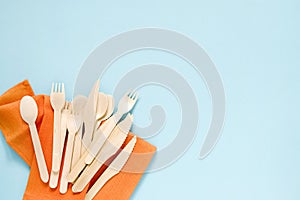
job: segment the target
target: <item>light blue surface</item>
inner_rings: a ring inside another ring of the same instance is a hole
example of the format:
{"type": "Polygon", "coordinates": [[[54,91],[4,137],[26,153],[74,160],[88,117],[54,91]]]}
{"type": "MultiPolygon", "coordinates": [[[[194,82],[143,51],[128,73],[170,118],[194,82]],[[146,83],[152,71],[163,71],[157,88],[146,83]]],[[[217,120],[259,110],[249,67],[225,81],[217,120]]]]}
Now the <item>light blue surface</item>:
{"type": "MultiPolygon", "coordinates": [[[[211,115],[210,97],[202,80],[193,71],[191,67],[174,56],[160,52],[138,52],[121,59],[112,66],[103,77],[102,90],[110,93],[120,77],[132,67],[150,62],[168,64],[185,76],[193,88],[199,100],[200,111],[198,136],[191,147],[182,158],[169,167],[158,172],[145,175],[136,190],[132,198],[145,200],[160,199],[254,200],[283,200],[300,200],[300,144],[299,124],[300,118],[300,62],[299,58],[300,46],[300,3],[296,0],[281,1],[277,0],[254,1],[182,1],[181,3],[173,1],[135,1],[89,1],[82,3],[71,1],[58,2],[46,1],[0,1],[0,50],[1,82],[0,89],[1,93],[23,79],[29,79],[36,93],[49,93],[51,81],[65,81],[68,99],[72,98],[72,89],[81,64],[95,47],[113,35],[132,29],[144,27],[154,27],[167,28],[183,33],[195,40],[205,49],[216,65],[223,79],[227,98],[227,115],[222,138],[210,156],[202,161],[197,159],[204,136],[208,128],[211,115]]],[[[180,110],[173,96],[161,88],[151,86],[140,90],[142,98],[135,110],[136,122],[142,125],[150,124],[148,111],[155,102],[164,105],[167,112],[167,122],[164,130],[156,137],[148,140],[160,148],[169,143],[177,132],[180,120],[180,110]],[[157,94],[164,99],[150,98],[157,94]]],[[[4,138],[0,135],[0,181],[1,199],[21,199],[26,186],[29,169],[26,165],[11,149],[6,143],[4,138]]]]}

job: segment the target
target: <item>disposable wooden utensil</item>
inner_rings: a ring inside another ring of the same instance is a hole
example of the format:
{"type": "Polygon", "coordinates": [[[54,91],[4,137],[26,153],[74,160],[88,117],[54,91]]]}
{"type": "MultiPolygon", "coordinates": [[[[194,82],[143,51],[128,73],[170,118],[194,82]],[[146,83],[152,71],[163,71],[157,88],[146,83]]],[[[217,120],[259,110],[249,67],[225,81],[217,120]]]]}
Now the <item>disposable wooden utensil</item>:
{"type": "MultiPolygon", "coordinates": [[[[60,152],[58,161],[56,161],[60,163],[61,166],[65,141],[67,130],[67,121],[68,117],[70,114],[70,103],[66,101],[64,109],[62,111],[60,125],[60,152]]],[[[58,172],[52,171],[50,175],[50,183],[49,183],[51,188],[55,188],[57,187],[60,173],[58,170],[58,172]]]]}
{"type": "Polygon", "coordinates": [[[59,172],[60,168],[60,164],[59,160],[60,156],[60,149],[61,144],[60,137],[60,130],[61,112],[65,104],[65,93],[64,84],[57,84],[56,82],[55,86],[53,82],[51,91],[50,98],[51,105],[54,110],[54,114],[53,143],[52,165],[52,171],[55,172],[59,172]]]}
{"type": "MultiPolygon", "coordinates": [[[[104,121],[109,118],[112,114],[114,110],[114,100],[113,96],[109,95],[105,95],[106,97],[107,103],[106,107],[107,106],[106,110],[104,115],[100,117],[100,116],[99,114],[96,118],[96,124],[95,128],[98,129],[100,124],[101,124],[102,121],[104,121]]],[[[97,130],[95,130],[94,135],[96,131],[97,130]]]]}
{"type": "Polygon", "coordinates": [[[104,117],[101,119],[102,121],[107,119],[113,114],[115,103],[114,97],[111,95],[107,95],[108,102],[108,106],[107,111],[104,117]]]}
{"type": "MultiPolygon", "coordinates": [[[[82,117],[83,117],[84,129],[84,133],[82,139],[83,145],[86,147],[91,143],[93,136],[94,129],[96,124],[95,123],[96,114],[98,98],[100,81],[98,80],[97,80],[92,89],[88,97],[87,102],[84,109],[82,117]]],[[[80,151],[83,152],[83,151],[84,150],[80,151]]]]}
{"type": "Polygon", "coordinates": [[[137,140],[135,135],[131,140],[119,154],[108,167],[100,177],[89,190],[86,195],[85,198],[85,200],[92,200],[105,184],[107,182],[113,177],[119,173],[124,166],[128,160],[133,150],[137,140]]]}
{"type": "Polygon", "coordinates": [[[72,156],[71,169],[73,168],[78,161],[82,155],[81,154],[81,149],[83,148],[82,145],[82,125],[81,127],[77,133],[76,134],[74,140],[73,154],[72,156]]]}
{"type": "Polygon", "coordinates": [[[20,113],[22,118],[29,126],[32,141],[35,153],[38,166],[41,180],[45,183],[47,183],[49,179],[49,176],[44,156],[37,130],[35,123],[38,114],[38,110],[37,105],[35,101],[32,97],[28,96],[24,96],[21,100],[20,105],[20,113]]]}
{"type": "MultiPolygon", "coordinates": [[[[85,160],[87,156],[88,156],[90,152],[87,150],[86,150],[79,160],[71,170],[67,178],[69,182],[74,183],[82,171],[85,169],[86,165],[85,160]]],[[[124,119],[126,119],[126,121],[124,120],[123,124],[117,126],[120,126],[118,127],[117,127],[112,131],[116,133],[114,134],[111,135],[115,135],[118,133],[123,132],[123,135],[119,135],[122,136],[126,136],[132,124],[133,118],[131,115],[128,115],[128,117],[124,119]]],[[[105,136],[102,134],[100,135],[101,139],[102,140],[106,140],[105,136]]],[[[109,154],[105,154],[103,156],[107,155],[109,154]]],[[[110,146],[108,145],[107,145],[108,147],[110,146]]],[[[103,160],[103,159],[104,158],[100,159],[103,160]]],[[[110,148],[105,148],[108,149],[110,148]]]]}
{"type": "Polygon", "coordinates": [[[75,116],[72,114],[71,113],[68,117],[67,122],[68,136],[67,143],[66,147],[64,160],[64,164],[61,177],[60,186],[60,193],[64,194],[66,193],[68,188],[68,184],[67,175],[69,174],[71,166],[72,155],[73,151],[74,139],[75,135],[79,128],[77,124],[76,123],[75,116]]]}
{"type": "Polygon", "coordinates": [[[112,114],[114,110],[114,102],[115,104],[113,96],[109,95],[106,95],[107,101],[107,108],[105,113],[101,118],[97,119],[94,133],[94,137],[93,139],[97,140],[99,136],[100,137],[102,137],[98,135],[101,134],[101,131],[98,130],[101,123],[109,118],[112,114]]]}
{"type": "Polygon", "coordinates": [[[72,105],[73,113],[75,118],[76,124],[79,128],[80,129],[76,132],[74,140],[74,144],[72,156],[71,169],[73,168],[80,158],[81,154],[82,128],[83,128],[82,124],[83,122],[82,117],[82,113],[86,104],[87,100],[87,97],[81,95],[77,95],[73,100],[72,105]]]}
{"type": "Polygon", "coordinates": [[[96,120],[98,120],[105,116],[108,106],[108,100],[107,95],[106,95],[103,93],[99,92],[98,95],[97,109],[96,112],[96,120]]]}
{"type": "Polygon", "coordinates": [[[61,120],[62,110],[65,105],[65,91],[64,84],[59,83],[58,85],[56,82],[55,87],[53,83],[50,96],[50,99],[51,105],[54,111],[54,115],[53,142],[52,164],[52,168],[51,171],[49,184],[50,188],[55,188],[57,187],[61,162],[61,131],[61,120]]]}
{"type": "Polygon", "coordinates": [[[90,153],[88,155],[85,161],[87,163],[85,164],[90,164],[98,153],[102,147],[106,139],[107,139],[114,128],[120,120],[124,114],[125,114],[132,110],[137,101],[138,97],[137,93],[135,92],[127,92],[120,100],[118,106],[117,112],[115,113],[106,121],[102,127],[100,127],[99,133],[94,133],[98,135],[92,142],[89,146],[88,148],[90,153]],[[103,136],[104,134],[104,140],[101,136],[103,136]]]}
{"type": "Polygon", "coordinates": [[[127,136],[132,124],[133,120],[133,116],[129,113],[126,118],[117,125],[103,146],[96,158],[91,164],[92,165],[87,166],[79,177],[74,184],[72,188],[73,193],[81,192],[90,181],[104,163],[112,156],[116,153],[124,142],[127,136]]]}
{"type": "Polygon", "coordinates": [[[98,99],[96,113],[96,119],[95,123],[96,125],[94,127],[93,136],[92,140],[95,136],[94,133],[95,133],[100,123],[98,122],[103,120],[100,120],[100,119],[105,117],[105,115],[107,112],[108,107],[109,103],[109,101],[107,97],[108,96],[103,93],[99,92],[98,95],[98,99]]]}
{"type": "Polygon", "coordinates": [[[74,166],[73,165],[70,172],[67,176],[68,183],[69,182],[74,183],[82,171],[86,166],[85,161],[86,156],[88,155],[88,151],[85,151],[83,155],[81,157],[76,163],[74,166]]]}
{"type": "MultiPolygon", "coordinates": [[[[60,131],[61,139],[60,137],[61,142],[60,147],[60,157],[62,157],[64,146],[65,141],[66,137],[67,129],[67,121],[69,116],[71,112],[71,103],[67,102],[66,101],[64,109],[62,110],[61,119],[61,126],[60,131]]],[[[61,161],[61,158],[60,159],[61,161]]]]}

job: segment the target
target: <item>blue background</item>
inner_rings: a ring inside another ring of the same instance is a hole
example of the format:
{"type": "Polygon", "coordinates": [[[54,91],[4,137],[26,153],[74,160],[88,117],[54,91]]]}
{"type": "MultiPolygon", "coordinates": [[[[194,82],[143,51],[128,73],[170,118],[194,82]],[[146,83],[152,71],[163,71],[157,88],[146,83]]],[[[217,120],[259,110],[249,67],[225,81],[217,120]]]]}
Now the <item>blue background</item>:
{"type": "MultiPolygon", "coordinates": [[[[300,199],[300,136],[299,132],[300,110],[300,67],[299,53],[300,49],[300,2],[296,0],[281,1],[277,0],[213,1],[136,1],[70,1],[2,1],[0,3],[0,93],[24,79],[29,79],[36,93],[49,94],[50,86],[53,81],[63,81],[66,85],[68,99],[71,100],[73,88],[81,65],[93,49],[110,37],[124,31],[144,27],[157,27],[170,29],[183,33],[197,42],[205,49],[216,65],[223,79],[226,92],[226,119],[222,137],[215,149],[206,160],[198,160],[199,151],[210,122],[211,112],[210,96],[201,78],[193,71],[192,67],[173,55],[157,51],[142,51],[125,56],[111,66],[102,79],[101,91],[111,93],[119,78],[130,69],[145,63],[157,63],[168,64],[184,76],[193,88],[198,99],[200,108],[198,135],[190,149],[174,164],[162,170],[144,176],[132,198],[145,200],[158,199],[202,199],[217,200],[221,199],[240,200],[264,199],[280,200],[284,199],[293,200],[300,199]]],[[[160,148],[166,146],[176,135],[180,125],[180,107],[171,93],[157,86],[151,86],[140,89],[142,99],[135,108],[136,124],[145,125],[150,123],[148,112],[153,104],[162,104],[167,112],[167,121],[164,128],[159,135],[148,140],[160,148]]],[[[29,168],[6,143],[4,138],[0,135],[0,187],[2,199],[21,199],[26,186],[29,168]]]]}

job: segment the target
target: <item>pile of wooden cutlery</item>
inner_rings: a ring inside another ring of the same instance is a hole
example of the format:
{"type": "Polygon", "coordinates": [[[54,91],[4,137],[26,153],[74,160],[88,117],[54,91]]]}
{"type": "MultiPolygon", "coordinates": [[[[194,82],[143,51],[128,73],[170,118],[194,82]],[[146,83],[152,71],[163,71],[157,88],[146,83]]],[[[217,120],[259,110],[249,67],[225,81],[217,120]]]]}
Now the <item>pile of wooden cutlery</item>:
{"type": "Polygon", "coordinates": [[[23,97],[20,107],[22,118],[29,124],[32,139],[40,174],[41,180],[46,183],[49,181],[50,188],[57,188],[59,177],[61,173],[59,191],[63,194],[67,192],[69,182],[73,184],[72,191],[76,193],[83,191],[90,181],[106,161],[114,155],[118,154],[103,173],[86,194],[86,199],[92,199],[109,179],[118,174],[126,163],[133,150],[137,139],[134,136],[127,145],[120,152],[119,150],[127,137],[133,122],[133,115],[129,113],[133,108],[137,101],[138,97],[136,92],[127,92],[120,100],[116,111],[114,114],[114,100],[112,96],[99,92],[99,87],[100,81],[97,80],[92,89],[88,97],[82,96],[76,96],[71,103],[66,101],[64,84],[52,84],[52,88],[50,96],[51,105],[54,111],[53,134],[52,166],[50,174],[50,179],[35,125],[34,124],[37,114],[37,107],[35,101],[29,96],[23,97]]]}

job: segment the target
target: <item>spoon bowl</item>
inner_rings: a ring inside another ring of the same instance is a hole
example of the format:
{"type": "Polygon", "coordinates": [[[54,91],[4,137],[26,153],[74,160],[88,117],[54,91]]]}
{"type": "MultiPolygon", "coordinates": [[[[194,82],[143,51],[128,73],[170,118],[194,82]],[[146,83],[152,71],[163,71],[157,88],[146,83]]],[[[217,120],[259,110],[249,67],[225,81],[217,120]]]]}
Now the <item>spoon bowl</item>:
{"type": "Polygon", "coordinates": [[[20,104],[20,113],[22,118],[26,123],[31,124],[35,123],[35,122],[37,118],[38,113],[38,109],[37,105],[35,101],[32,97],[28,96],[25,96],[21,99],[20,104]]]}
{"type": "Polygon", "coordinates": [[[94,128],[98,129],[102,121],[103,121],[109,118],[112,114],[114,110],[114,100],[113,96],[109,95],[106,95],[107,101],[107,107],[106,111],[102,117],[101,118],[97,118],[96,127],[94,128]]]}
{"type": "Polygon", "coordinates": [[[114,103],[114,99],[112,95],[107,95],[107,96],[109,103],[108,102],[108,107],[105,117],[101,120],[105,120],[107,119],[113,114],[115,102],[114,103]]]}
{"type": "Polygon", "coordinates": [[[98,95],[98,100],[96,114],[96,120],[98,120],[102,118],[105,114],[107,110],[109,102],[108,103],[108,99],[107,96],[103,93],[100,92],[98,95]]]}

